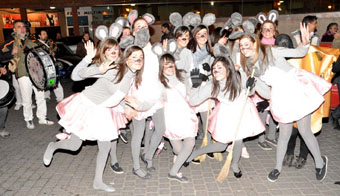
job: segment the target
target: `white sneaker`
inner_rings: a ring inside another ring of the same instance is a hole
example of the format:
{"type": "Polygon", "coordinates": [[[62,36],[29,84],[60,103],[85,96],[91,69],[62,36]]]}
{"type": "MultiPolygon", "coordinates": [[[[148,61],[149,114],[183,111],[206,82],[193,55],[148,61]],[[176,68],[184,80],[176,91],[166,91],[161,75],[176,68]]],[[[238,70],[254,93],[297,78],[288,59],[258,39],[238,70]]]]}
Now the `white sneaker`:
{"type": "Polygon", "coordinates": [[[0,132],[0,137],[4,138],[8,138],[10,135],[10,133],[4,130],[0,132]]]}
{"type": "Polygon", "coordinates": [[[54,122],[47,119],[43,120],[39,120],[39,124],[46,125],[53,125],[54,123],[54,122]]]}
{"type": "Polygon", "coordinates": [[[23,106],[22,105],[18,104],[16,104],[14,108],[14,110],[21,110],[19,109],[23,106]]]}
{"type": "Polygon", "coordinates": [[[32,120],[28,120],[30,121],[26,121],[26,127],[29,129],[34,129],[35,127],[32,120]]]}
{"type": "Polygon", "coordinates": [[[244,147],[242,148],[241,157],[248,159],[250,157],[248,152],[247,151],[246,147],[244,147]]]}

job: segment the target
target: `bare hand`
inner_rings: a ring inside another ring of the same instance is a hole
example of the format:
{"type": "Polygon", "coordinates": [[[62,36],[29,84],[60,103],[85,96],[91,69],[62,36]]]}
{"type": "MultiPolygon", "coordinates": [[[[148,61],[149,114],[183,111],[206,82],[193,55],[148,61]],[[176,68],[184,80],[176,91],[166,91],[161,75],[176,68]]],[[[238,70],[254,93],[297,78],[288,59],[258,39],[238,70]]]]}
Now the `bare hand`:
{"type": "Polygon", "coordinates": [[[240,65],[236,64],[234,64],[235,70],[239,71],[240,69],[240,65]]]}
{"type": "Polygon", "coordinates": [[[117,65],[112,63],[115,61],[111,60],[111,61],[107,61],[101,64],[99,67],[100,72],[103,73],[107,72],[109,69],[112,69],[116,67],[117,65]]]}
{"type": "Polygon", "coordinates": [[[308,26],[305,24],[303,25],[301,21],[300,23],[300,29],[302,42],[305,46],[306,45],[309,43],[310,39],[310,34],[308,26]]]}
{"type": "Polygon", "coordinates": [[[168,43],[168,39],[164,39],[162,43],[162,47],[165,52],[166,52],[168,43]]]}
{"type": "Polygon", "coordinates": [[[130,120],[134,117],[137,116],[137,111],[129,107],[127,107],[124,112],[127,119],[130,120]]]}
{"type": "Polygon", "coordinates": [[[14,46],[12,50],[11,54],[14,55],[18,53],[18,47],[16,46],[14,46]]]}
{"type": "Polygon", "coordinates": [[[95,57],[97,49],[95,48],[93,42],[91,41],[87,41],[85,44],[85,48],[87,53],[86,57],[89,59],[93,59],[95,57]]]}
{"type": "Polygon", "coordinates": [[[1,67],[0,70],[0,76],[3,75],[4,75],[8,72],[7,71],[5,67],[1,67]]]}
{"type": "Polygon", "coordinates": [[[340,33],[336,32],[334,35],[334,39],[339,39],[340,37],[340,33]]]}
{"type": "Polygon", "coordinates": [[[126,96],[125,99],[126,104],[132,107],[133,108],[137,108],[139,106],[139,102],[138,101],[135,97],[131,96],[126,96]]]}

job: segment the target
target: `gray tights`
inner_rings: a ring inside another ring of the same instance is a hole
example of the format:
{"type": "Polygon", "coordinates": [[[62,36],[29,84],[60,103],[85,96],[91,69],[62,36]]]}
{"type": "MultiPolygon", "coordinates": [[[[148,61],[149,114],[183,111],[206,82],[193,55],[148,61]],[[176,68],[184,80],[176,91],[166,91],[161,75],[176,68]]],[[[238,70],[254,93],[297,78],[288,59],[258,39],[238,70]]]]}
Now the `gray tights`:
{"type": "Polygon", "coordinates": [[[193,148],[195,145],[195,138],[188,137],[190,138],[186,138],[182,141],[183,140],[170,140],[173,150],[173,151],[177,156],[176,160],[173,166],[170,171],[170,175],[174,176],[176,175],[183,164],[185,162],[192,152],[193,148]]]}
{"type": "MultiPolygon", "coordinates": [[[[205,146],[202,148],[194,150],[190,157],[187,160],[188,163],[198,156],[202,155],[203,154],[217,152],[221,152],[225,150],[227,148],[228,144],[220,143],[221,142],[217,142],[215,143],[211,143],[206,146],[205,146]]],[[[238,165],[242,149],[242,145],[243,141],[242,140],[238,140],[234,142],[233,154],[232,165],[232,167],[233,171],[237,173],[238,172],[240,171],[238,165]]]]}
{"type": "MultiPolygon", "coordinates": [[[[99,150],[98,153],[97,157],[96,166],[95,178],[93,183],[96,188],[101,189],[107,189],[108,187],[107,185],[103,183],[102,179],[103,173],[105,167],[109,152],[110,152],[111,160],[111,164],[113,164],[117,162],[116,151],[117,140],[113,140],[112,142],[108,141],[97,141],[99,150]]],[[[65,140],[59,141],[50,145],[49,149],[46,149],[51,153],[47,153],[52,155],[53,157],[53,152],[58,149],[61,149],[73,151],[77,151],[81,146],[83,142],[79,137],[73,134],[72,134],[70,138],[65,140]]]]}
{"type": "MultiPolygon", "coordinates": [[[[160,109],[156,111],[156,112],[152,117],[155,127],[155,131],[153,131],[152,135],[147,136],[150,138],[149,142],[145,140],[145,146],[147,146],[147,150],[145,153],[145,158],[147,161],[147,166],[148,168],[152,167],[152,159],[155,152],[165,132],[164,109],[160,109]]],[[[140,148],[145,129],[146,121],[145,119],[140,120],[132,119],[133,127],[131,145],[133,164],[134,169],[137,170],[140,168],[139,159],[140,152],[140,148]]],[[[151,134],[150,132],[147,134],[151,134]]],[[[148,126],[147,129],[149,128],[148,126]]]]}
{"type": "MultiPolygon", "coordinates": [[[[264,124],[264,126],[267,118],[268,113],[270,115],[269,120],[269,125],[267,134],[267,138],[272,139],[270,140],[274,140],[277,138],[275,137],[276,131],[276,124],[271,115],[269,111],[265,111],[263,112],[259,112],[259,114],[261,119],[264,124]]],[[[265,141],[265,133],[264,133],[259,136],[259,142],[262,143],[265,141]]]]}
{"type": "MultiPolygon", "coordinates": [[[[311,122],[311,116],[310,114],[297,121],[298,130],[303,139],[314,158],[315,162],[316,168],[322,168],[324,163],[322,158],[318,143],[316,139],[311,130],[310,124],[311,122]]],[[[275,168],[281,171],[282,167],[282,163],[287,149],[288,142],[290,138],[292,132],[293,124],[291,123],[279,123],[280,128],[277,148],[276,159],[277,163],[275,168]]]]}

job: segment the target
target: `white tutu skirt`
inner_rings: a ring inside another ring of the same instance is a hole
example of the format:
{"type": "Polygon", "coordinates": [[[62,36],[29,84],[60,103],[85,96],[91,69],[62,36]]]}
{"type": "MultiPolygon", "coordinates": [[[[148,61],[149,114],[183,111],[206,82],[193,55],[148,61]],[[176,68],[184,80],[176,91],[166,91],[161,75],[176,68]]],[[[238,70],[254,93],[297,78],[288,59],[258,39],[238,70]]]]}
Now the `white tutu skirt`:
{"type": "MultiPolygon", "coordinates": [[[[167,96],[167,100],[164,107],[165,123],[166,128],[164,136],[171,140],[179,140],[190,137],[196,137],[197,133],[198,125],[198,120],[194,108],[190,106],[185,97],[181,94],[179,90],[173,89],[166,89],[167,96]]],[[[184,90],[185,93],[185,90],[184,84],[183,86],[184,90]]],[[[175,88],[179,86],[178,84],[175,88]]]]}
{"type": "Polygon", "coordinates": [[[145,101],[154,102],[153,106],[149,109],[145,111],[137,111],[137,116],[133,117],[137,120],[142,120],[154,115],[158,109],[160,109],[164,107],[164,101],[160,95],[160,90],[158,89],[162,89],[158,86],[157,82],[154,86],[150,86],[150,88],[144,87],[147,85],[142,86],[141,84],[138,89],[134,86],[136,85],[131,86],[130,90],[128,94],[130,96],[136,97],[138,101],[142,102],[145,101]],[[157,90],[152,90],[155,89],[157,90]]]}
{"type": "Polygon", "coordinates": [[[65,128],[66,132],[71,133],[77,135],[80,139],[85,140],[110,141],[118,138],[118,130],[125,127],[128,121],[123,113],[119,112],[121,109],[119,105],[115,107],[109,108],[97,105],[92,102],[81,93],[76,93],[66,98],[59,103],[56,108],[58,113],[60,116],[59,124],[65,128]]]}
{"type": "Polygon", "coordinates": [[[244,112],[240,122],[241,109],[243,106],[245,99],[245,93],[246,92],[242,91],[240,96],[233,101],[228,103],[219,102],[213,111],[209,119],[209,127],[208,129],[214,139],[219,142],[224,143],[228,143],[232,141],[237,140],[243,139],[249,137],[255,136],[263,132],[265,128],[260,118],[256,108],[253,102],[250,98],[247,98],[246,104],[244,112]],[[239,120],[240,124],[236,139],[235,138],[235,134],[237,127],[239,120]]]}
{"type": "Polygon", "coordinates": [[[285,123],[290,123],[299,120],[309,114],[315,111],[324,101],[323,95],[331,88],[331,84],[325,80],[318,76],[314,74],[307,71],[298,69],[294,73],[290,74],[286,74],[284,80],[279,78],[273,82],[272,86],[271,97],[270,109],[274,119],[278,122],[285,123]]]}

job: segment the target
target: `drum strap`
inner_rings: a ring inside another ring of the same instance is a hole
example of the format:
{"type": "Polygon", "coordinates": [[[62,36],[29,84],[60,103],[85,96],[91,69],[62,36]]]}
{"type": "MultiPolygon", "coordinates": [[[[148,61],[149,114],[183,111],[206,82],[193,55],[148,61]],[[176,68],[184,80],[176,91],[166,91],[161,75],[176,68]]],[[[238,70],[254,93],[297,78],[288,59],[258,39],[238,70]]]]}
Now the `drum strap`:
{"type": "Polygon", "coordinates": [[[15,39],[18,43],[21,48],[20,49],[18,53],[19,53],[18,56],[12,59],[9,64],[8,67],[11,72],[16,73],[16,78],[17,76],[17,72],[18,64],[20,60],[21,56],[24,52],[24,48],[27,46],[28,42],[28,37],[25,41],[23,47],[21,41],[21,40],[16,37],[15,39]]]}

